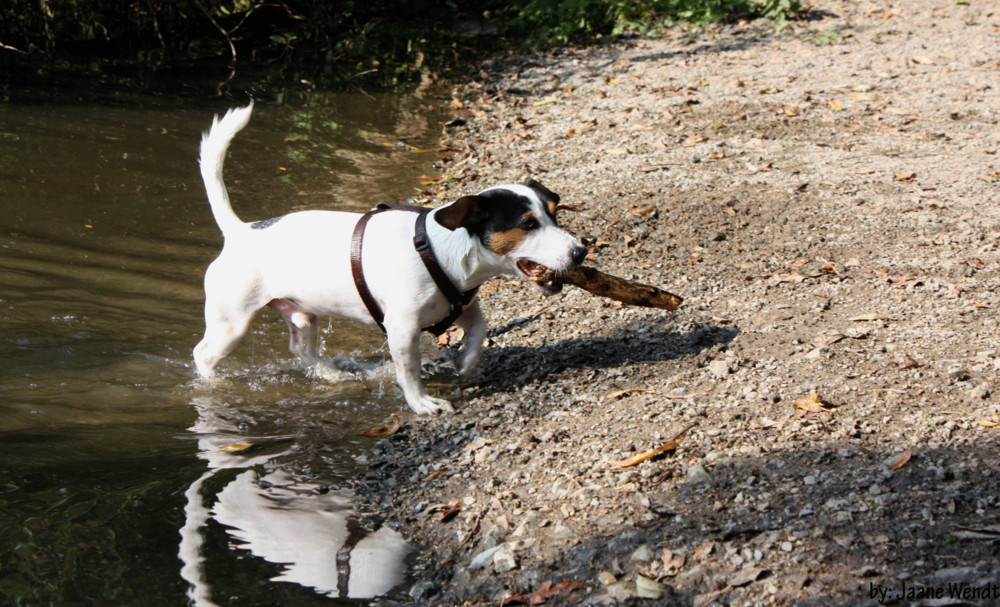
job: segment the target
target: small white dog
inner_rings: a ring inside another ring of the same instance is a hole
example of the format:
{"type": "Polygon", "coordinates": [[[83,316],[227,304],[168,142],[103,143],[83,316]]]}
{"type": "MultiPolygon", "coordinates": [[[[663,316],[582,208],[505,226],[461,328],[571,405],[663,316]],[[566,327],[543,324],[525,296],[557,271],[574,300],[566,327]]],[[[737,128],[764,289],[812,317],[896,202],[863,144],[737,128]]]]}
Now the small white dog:
{"type": "Polygon", "coordinates": [[[520,273],[546,294],[557,292],[560,284],[533,280],[537,264],[561,273],[581,263],[588,250],[575,238],[557,226],[554,213],[560,198],[536,182],[494,187],[426,212],[411,208],[393,209],[368,215],[320,210],[298,212],[254,223],[244,223],[234,214],[222,176],[225,154],[232,139],[249,121],[253,105],[230,110],[221,120],[217,116],[201,143],[200,168],[213,214],[225,238],[222,251],[205,273],[205,336],[193,351],[199,375],[210,378],[217,363],[229,353],[248,330],[253,315],[265,305],[280,311],[291,332],[290,350],[311,367],[321,362],[316,350],[319,317],[335,315],[381,326],[386,334],[399,385],[411,410],[422,415],[452,408],[447,401],[429,396],[420,380],[419,335],[423,327],[453,323],[465,330],[465,349],[458,368],[466,376],[479,364],[487,327],[475,296],[475,289],[489,278],[502,274],[520,273]],[[440,274],[465,298],[461,302],[444,295],[440,274]],[[421,249],[429,249],[439,268],[436,278],[421,249]],[[413,237],[425,223],[423,243],[413,237]],[[367,302],[358,290],[368,291],[367,302]]]}

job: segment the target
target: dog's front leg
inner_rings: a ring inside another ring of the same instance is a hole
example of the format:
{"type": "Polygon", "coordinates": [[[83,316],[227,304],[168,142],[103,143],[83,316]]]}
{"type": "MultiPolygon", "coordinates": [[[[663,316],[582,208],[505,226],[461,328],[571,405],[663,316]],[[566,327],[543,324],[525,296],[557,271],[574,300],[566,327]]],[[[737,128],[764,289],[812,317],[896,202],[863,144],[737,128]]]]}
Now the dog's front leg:
{"type": "Polygon", "coordinates": [[[426,391],[420,379],[421,364],[420,353],[420,329],[412,323],[412,319],[400,319],[387,316],[384,324],[387,332],[389,349],[394,363],[398,383],[410,408],[418,414],[434,414],[441,410],[454,411],[448,400],[431,397],[426,391]]]}
{"type": "Polygon", "coordinates": [[[483,345],[486,337],[486,324],[477,299],[469,304],[454,324],[465,331],[465,335],[463,340],[464,350],[459,360],[458,370],[460,375],[464,378],[470,377],[478,367],[481,361],[483,345]]]}

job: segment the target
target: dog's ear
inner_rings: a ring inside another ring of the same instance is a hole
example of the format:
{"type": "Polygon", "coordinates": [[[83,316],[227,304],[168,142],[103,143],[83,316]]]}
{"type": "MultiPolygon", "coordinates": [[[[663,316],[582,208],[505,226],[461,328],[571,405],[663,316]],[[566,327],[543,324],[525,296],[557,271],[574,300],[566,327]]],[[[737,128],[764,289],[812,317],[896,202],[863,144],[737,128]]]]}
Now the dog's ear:
{"type": "Polygon", "coordinates": [[[435,220],[442,226],[452,231],[464,227],[471,231],[486,220],[487,213],[483,206],[483,198],[479,196],[464,196],[453,203],[438,210],[434,215],[435,220]]]}
{"type": "Polygon", "coordinates": [[[534,179],[529,179],[523,184],[536,192],[545,203],[549,214],[554,218],[560,201],[560,196],[550,190],[534,179]]]}

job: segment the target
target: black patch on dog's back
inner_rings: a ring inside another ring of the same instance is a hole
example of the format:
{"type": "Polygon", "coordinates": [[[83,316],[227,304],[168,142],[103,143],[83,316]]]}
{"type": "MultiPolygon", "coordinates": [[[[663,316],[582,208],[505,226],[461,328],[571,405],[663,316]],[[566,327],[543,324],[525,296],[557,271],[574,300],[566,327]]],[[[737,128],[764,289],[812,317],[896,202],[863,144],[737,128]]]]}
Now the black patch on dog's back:
{"type": "Polygon", "coordinates": [[[251,229],[259,230],[267,228],[273,225],[285,216],[278,216],[267,219],[251,223],[250,225],[251,229]]]}

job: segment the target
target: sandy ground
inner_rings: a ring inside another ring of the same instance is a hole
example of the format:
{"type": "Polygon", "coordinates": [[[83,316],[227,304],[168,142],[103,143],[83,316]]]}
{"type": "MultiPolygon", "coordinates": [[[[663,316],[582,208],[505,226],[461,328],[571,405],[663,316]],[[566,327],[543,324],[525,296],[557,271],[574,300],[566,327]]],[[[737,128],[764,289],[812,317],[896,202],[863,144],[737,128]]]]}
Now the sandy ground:
{"type": "Polygon", "coordinates": [[[589,264],[616,275],[660,286],[686,298],[678,312],[625,307],[569,286],[549,299],[515,278],[487,283],[482,300],[492,331],[481,377],[467,386],[438,381],[431,390],[454,399],[458,413],[438,418],[412,418],[368,455],[370,471],[357,483],[376,519],[398,528],[423,547],[411,596],[420,604],[1000,605],[1000,334],[997,323],[1000,220],[1000,8],[979,1],[843,2],[819,0],[807,19],[776,35],[765,22],[731,24],[708,31],[672,31],[660,39],[491,60],[454,93],[455,121],[445,129],[447,183],[427,186],[444,201],[499,183],[536,178],[576,208],[560,213],[560,221],[591,248],[589,264]],[[636,463],[644,452],[662,449],[685,430],[677,447],[636,463]]]}

